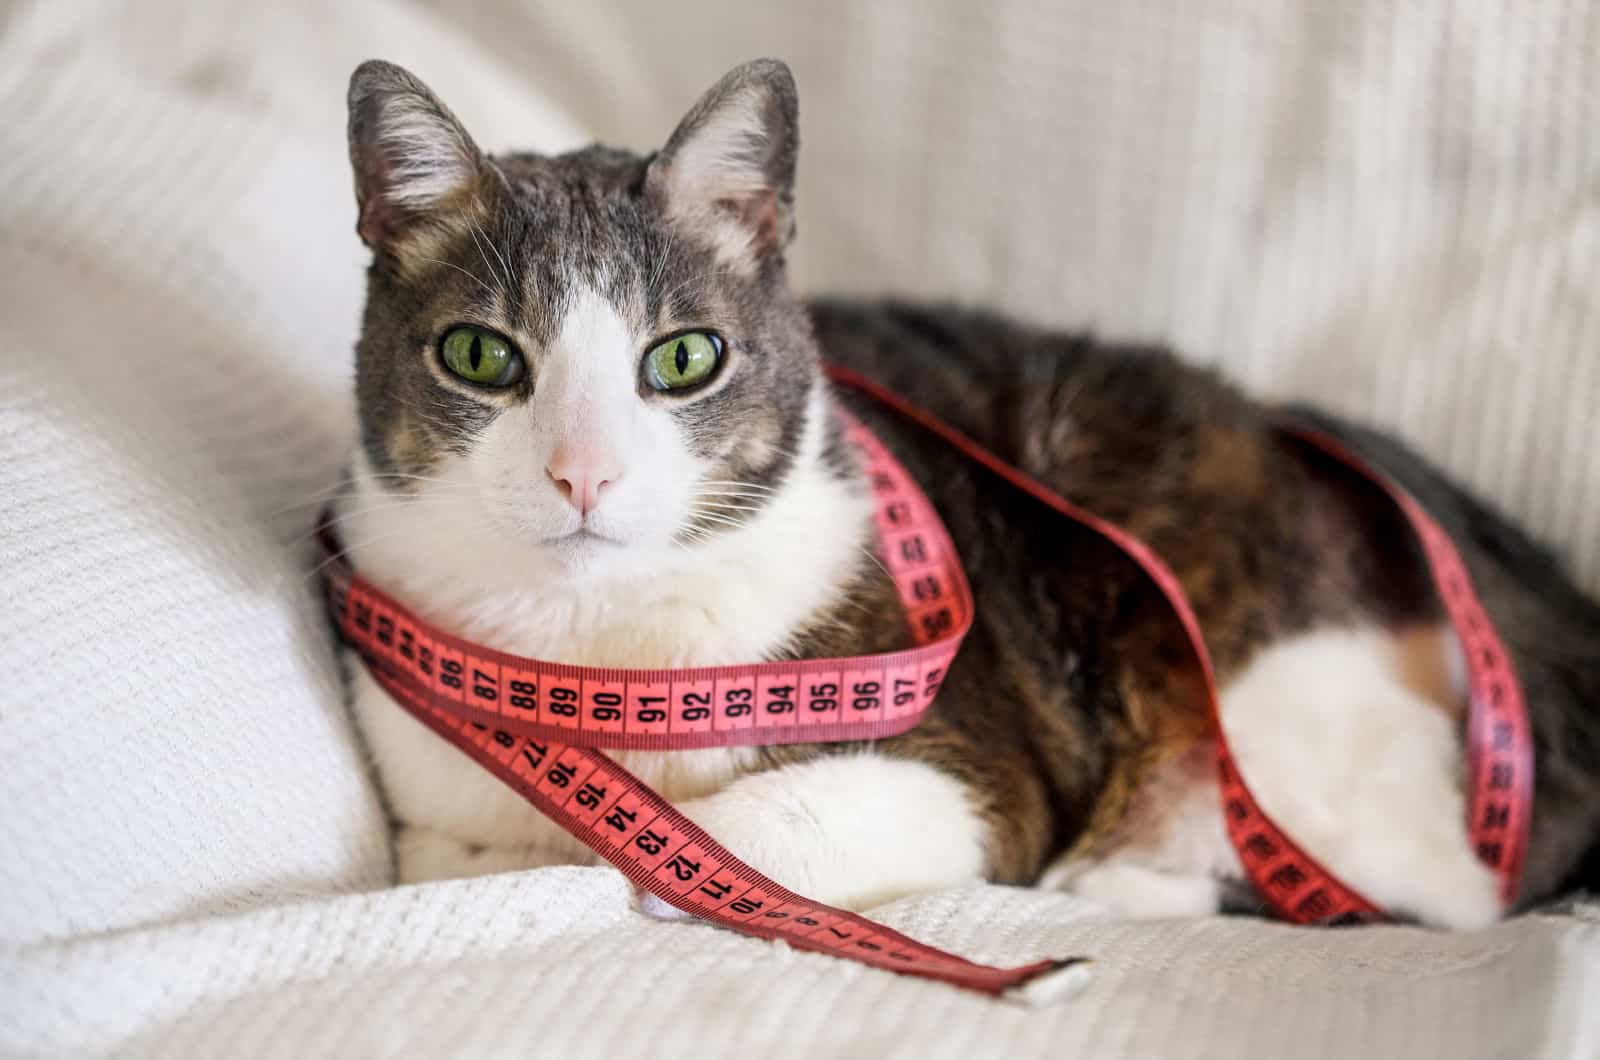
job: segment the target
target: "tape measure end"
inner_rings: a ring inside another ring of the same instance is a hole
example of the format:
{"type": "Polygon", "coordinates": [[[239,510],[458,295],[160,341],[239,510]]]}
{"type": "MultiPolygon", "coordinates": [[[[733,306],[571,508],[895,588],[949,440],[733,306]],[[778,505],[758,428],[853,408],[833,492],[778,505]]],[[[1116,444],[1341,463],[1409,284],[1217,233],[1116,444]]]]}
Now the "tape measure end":
{"type": "Polygon", "coordinates": [[[1003,998],[1029,1008],[1041,1008],[1055,1004],[1075,995],[1086,986],[1092,975],[1092,959],[1075,957],[1052,961],[1037,974],[1007,989],[1003,994],[1003,998]]]}

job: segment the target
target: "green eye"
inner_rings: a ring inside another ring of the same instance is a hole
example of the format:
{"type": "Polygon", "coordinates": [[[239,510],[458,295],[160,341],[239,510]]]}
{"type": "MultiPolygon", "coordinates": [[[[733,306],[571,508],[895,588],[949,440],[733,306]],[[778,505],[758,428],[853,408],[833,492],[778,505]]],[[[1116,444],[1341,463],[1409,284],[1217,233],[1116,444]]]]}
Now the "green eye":
{"type": "Polygon", "coordinates": [[[447,368],[462,379],[481,386],[494,387],[509,386],[521,378],[523,361],[506,340],[488,331],[476,327],[464,326],[455,328],[446,334],[442,344],[442,357],[447,368]]]}
{"type": "Polygon", "coordinates": [[[646,381],[655,389],[664,391],[692,387],[708,379],[718,364],[722,350],[722,340],[709,332],[688,332],[669,339],[652,348],[646,356],[644,365],[646,381]]]}

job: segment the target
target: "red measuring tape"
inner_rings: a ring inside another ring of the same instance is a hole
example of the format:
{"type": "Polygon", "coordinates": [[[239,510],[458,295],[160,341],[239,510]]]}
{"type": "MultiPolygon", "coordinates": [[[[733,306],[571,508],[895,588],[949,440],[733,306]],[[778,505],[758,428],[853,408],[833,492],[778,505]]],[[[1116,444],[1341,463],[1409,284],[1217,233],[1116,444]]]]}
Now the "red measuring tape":
{"type": "MultiPolygon", "coordinates": [[[[796,895],[737,859],[598,747],[665,750],[718,746],[878,739],[907,731],[926,713],[973,618],[973,601],[955,549],[935,510],[902,466],[862,424],[847,418],[847,433],[862,454],[873,493],[880,554],[908,611],[915,647],[873,655],[674,670],[599,668],[541,661],[488,649],[434,628],[356,573],[339,550],[329,522],[323,525],[332,613],[343,637],[390,696],[626,874],[633,883],[682,910],[745,933],[999,995],[1076,960],[1044,961],[1010,970],[981,965],[915,941],[869,919],[796,895]]],[[[1254,884],[1276,912],[1296,922],[1378,917],[1378,910],[1295,846],[1260,810],[1233,765],[1217,714],[1215,679],[1197,621],[1173,573],[1142,542],[1060,497],[941,422],[861,376],[833,366],[829,375],[928,429],[1010,483],[1104,536],[1133,557],[1171,603],[1190,637],[1217,722],[1220,773],[1228,831],[1254,884]]],[[[1413,503],[1400,505],[1421,536],[1448,611],[1463,633],[1472,685],[1473,810],[1493,827],[1472,831],[1487,862],[1492,842],[1508,903],[1514,895],[1531,807],[1531,742],[1516,676],[1447,536],[1413,503]]],[[[1346,453],[1347,462],[1404,498],[1346,453]]]]}

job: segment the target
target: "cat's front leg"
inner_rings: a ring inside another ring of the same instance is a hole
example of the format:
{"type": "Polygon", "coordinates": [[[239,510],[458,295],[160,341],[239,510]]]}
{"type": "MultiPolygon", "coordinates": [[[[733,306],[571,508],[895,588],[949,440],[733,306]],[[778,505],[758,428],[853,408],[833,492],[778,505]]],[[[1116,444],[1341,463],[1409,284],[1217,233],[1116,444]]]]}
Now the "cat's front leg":
{"type": "Polygon", "coordinates": [[[828,756],[741,778],[712,795],[682,803],[678,808],[737,856],[780,883],[812,899],[850,909],[866,909],[905,895],[977,881],[983,875],[985,828],[963,785],[951,775],[925,764],[866,752],[828,756]]]}

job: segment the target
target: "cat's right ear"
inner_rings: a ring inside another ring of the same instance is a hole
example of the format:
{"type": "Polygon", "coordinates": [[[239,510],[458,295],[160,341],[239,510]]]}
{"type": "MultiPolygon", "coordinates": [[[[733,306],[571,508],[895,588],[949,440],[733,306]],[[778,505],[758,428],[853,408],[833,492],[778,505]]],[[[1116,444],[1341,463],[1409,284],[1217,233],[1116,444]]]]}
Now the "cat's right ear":
{"type": "Polygon", "coordinates": [[[361,64],[352,76],[349,88],[349,147],[359,213],[357,231],[368,246],[378,250],[412,224],[451,209],[459,209],[473,194],[489,168],[478,148],[448,108],[416,77],[394,64],[373,60],[361,64]]]}
{"type": "Polygon", "coordinates": [[[731,70],[698,101],[650,165],[645,187],[671,223],[689,228],[711,244],[725,264],[749,270],[762,260],[779,256],[794,234],[793,192],[798,138],[797,94],[789,68],[777,59],[758,59],[731,70]]]}

